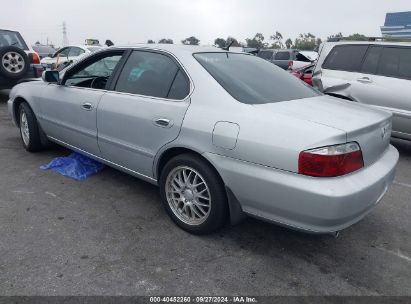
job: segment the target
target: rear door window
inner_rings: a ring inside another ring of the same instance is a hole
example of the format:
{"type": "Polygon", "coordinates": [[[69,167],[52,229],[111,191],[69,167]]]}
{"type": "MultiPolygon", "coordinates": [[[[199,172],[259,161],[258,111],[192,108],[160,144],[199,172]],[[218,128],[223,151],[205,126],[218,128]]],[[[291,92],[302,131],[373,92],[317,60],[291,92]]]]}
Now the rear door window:
{"type": "Polygon", "coordinates": [[[288,52],[277,52],[275,56],[275,60],[290,60],[290,53],[288,52]]]}
{"type": "Polygon", "coordinates": [[[383,48],[378,46],[371,46],[368,51],[362,66],[361,71],[362,73],[369,74],[376,74],[378,70],[378,66],[383,48]]]}
{"type": "Polygon", "coordinates": [[[339,70],[343,71],[356,72],[360,71],[362,61],[366,52],[368,48],[368,45],[341,45],[333,48],[333,49],[328,56],[325,61],[323,65],[323,69],[339,70]]]}
{"type": "Polygon", "coordinates": [[[381,55],[379,68],[378,70],[378,74],[384,76],[402,78],[411,79],[411,48],[384,47],[381,55]]]}
{"type": "Polygon", "coordinates": [[[180,70],[179,70],[175,78],[168,94],[167,98],[173,99],[180,100],[184,98],[189,94],[190,88],[190,84],[188,80],[186,75],[180,70]]]}
{"type": "Polygon", "coordinates": [[[187,79],[177,65],[169,56],[159,53],[143,51],[134,51],[130,56],[125,65],[120,75],[115,88],[116,91],[153,97],[177,99],[182,99],[188,95],[189,84],[187,79]]]}

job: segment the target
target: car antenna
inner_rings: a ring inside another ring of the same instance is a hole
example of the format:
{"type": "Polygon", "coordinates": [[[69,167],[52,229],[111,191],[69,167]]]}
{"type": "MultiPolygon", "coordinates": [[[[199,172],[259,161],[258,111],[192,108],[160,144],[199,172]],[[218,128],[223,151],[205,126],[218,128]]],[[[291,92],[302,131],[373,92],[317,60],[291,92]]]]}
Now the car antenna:
{"type": "Polygon", "coordinates": [[[234,40],[231,40],[227,42],[226,46],[222,47],[223,50],[228,51],[229,51],[230,46],[231,47],[234,42],[234,40]]]}

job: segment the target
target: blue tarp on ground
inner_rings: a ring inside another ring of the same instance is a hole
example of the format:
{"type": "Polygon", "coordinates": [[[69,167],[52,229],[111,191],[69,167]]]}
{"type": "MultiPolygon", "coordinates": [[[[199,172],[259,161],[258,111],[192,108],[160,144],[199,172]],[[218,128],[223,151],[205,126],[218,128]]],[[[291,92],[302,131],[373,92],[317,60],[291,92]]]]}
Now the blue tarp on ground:
{"type": "Polygon", "coordinates": [[[104,165],[94,160],[80,154],[74,152],[66,157],[58,157],[54,159],[49,163],[41,166],[40,168],[44,170],[50,169],[63,175],[74,179],[80,181],[84,180],[90,176],[99,172],[104,168],[104,165]]]}

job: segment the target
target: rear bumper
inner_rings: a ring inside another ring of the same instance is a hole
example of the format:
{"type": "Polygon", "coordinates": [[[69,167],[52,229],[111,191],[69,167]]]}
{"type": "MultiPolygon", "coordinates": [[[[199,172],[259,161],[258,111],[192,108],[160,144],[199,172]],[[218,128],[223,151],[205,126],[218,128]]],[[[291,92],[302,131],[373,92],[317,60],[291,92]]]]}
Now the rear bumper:
{"type": "Polygon", "coordinates": [[[0,76],[0,90],[5,89],[10,89],[24,79],[36,78],[41,77],[42,72],[44,71],[43,67],[39,64],[32,64],[25,75],[22,77],[18,79],[11,79],[0,76]]]}
{"type": "Polygon", "coordinates": [[[209,153],[203,155],[210,160],[218,170],[226,184],[231,190],[239,202],[244,212],[252,216],[311,233],[332,233],[347,228],[361,219],[381,200],[394,178],[396,165],[399,157],[398,151],[390,145],[379,160],[366,168],[342,177],[332,178],[315,178],[278,170],[209,153]]]}

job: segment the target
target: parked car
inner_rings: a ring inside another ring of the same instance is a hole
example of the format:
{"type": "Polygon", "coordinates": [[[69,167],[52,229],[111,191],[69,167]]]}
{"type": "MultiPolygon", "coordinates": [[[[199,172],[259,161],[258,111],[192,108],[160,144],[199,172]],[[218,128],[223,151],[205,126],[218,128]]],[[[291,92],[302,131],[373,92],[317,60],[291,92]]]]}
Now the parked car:
{"type": "Polygon", "coordinates": [[[0,90],[13,88],[12,87],[23,79],[40,77],[43,70],[42,66],[40,64],[40,59],[38,55],[24,40],[19,32],[10,30],[0,29],[0,90]]]}
{"type": "Polygon", "coordinates": [[[83,57],[87,55],[102,49],[102,47],[93,45],[92,46],[88,45],[77,45],[75,46],[70,46],[64,47],[59,50],[52,55],[46,57],[41,60],[42,66],[46,69],[57,69],[61,66],[67,66],[67,65],[77,61],[83,57]]]}
{"type": "Polygon", "coordinates": [[[46,57],[52,56],[56,51],[52,46],[48,45],[47,45],[36,44],[32,46],[33,50],[39,55],[40,59],[42,59],[46,57]]]}
{"type": "Polygon", "coordinates": [[[293,70],[289,70],[289,71],[291,74],[305,82],[311,86],[313,85],[312,80],[312,75],[315,65],[313,64],[297,69],[293,70]]]}
{"type": "Polygon", "coordinates": [[[409,96],[411,95],[411,43],[400,43],[376,41],[360,42],[339,41],[337,42],[328,42],[323,45],[319,60],[315,68],[313,79],[314,86],[324,93],[381,109],[393,112],[393,136],[404,139],[411,140],[411,104],[409,96]]]}
{"type": "Polygon", "coordinates": [[[308,54],[304,55],[304,52],[298,50],[292,49],[261,49],[257,55],[259,57],[271,62],[285,70],[290,69],[297,69],[306,66],[314,61],[317,58],[312,58],[308,54]]]}
{"type": "Polygon", "coordinates": [[[396,149],[390,145],[391,116],[388,112],[369,108],[322,94],[298,81],[290,74],[262,59],[245,53],[232,53],[209,47],[166,45],[146,45],[126,48],[112,47],[87,57],[62,71],[44,71],[42,82],[31,82],[18,85],[10,92],[9,113],[20,130],[23,146],[30,152],[38,151],[50,140],[132,175],[159,186],[162,201],[168,213],[177,225],[194,234],[210,233],[229,221],[238,222],[245,214],[312,233],[332,233],[342,230],[363,218],[382,198],[393,180],[399,155],[396,149]]]}

